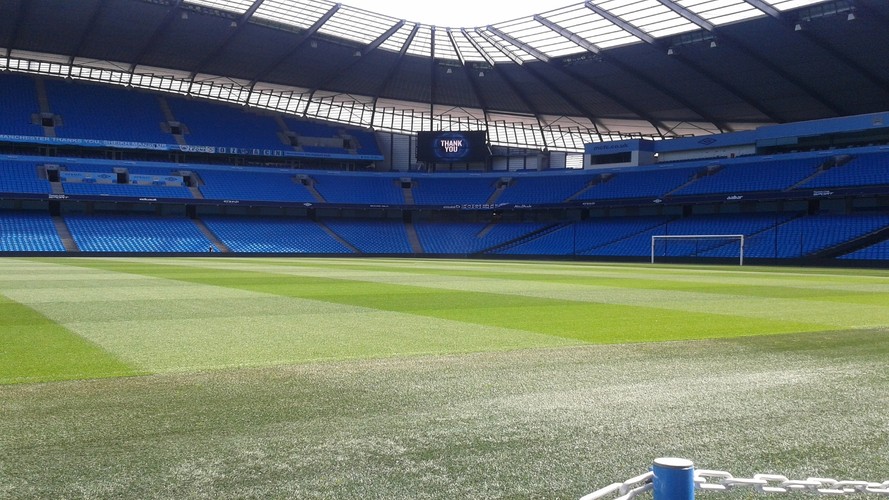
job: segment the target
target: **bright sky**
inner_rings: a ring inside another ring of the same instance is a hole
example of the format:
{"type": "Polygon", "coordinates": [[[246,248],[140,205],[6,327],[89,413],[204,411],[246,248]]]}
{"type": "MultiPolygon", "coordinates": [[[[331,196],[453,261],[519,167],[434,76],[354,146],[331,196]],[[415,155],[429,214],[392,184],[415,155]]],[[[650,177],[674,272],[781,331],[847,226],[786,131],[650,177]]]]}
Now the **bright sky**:
{"type": "Polygon", "coordinates": [[[467,28],[483,26],[516,19],[574,4],[581,3],[580,0],[564,0],[555,2],[543,0],[455,0],[441,1],[419,0],[340,0],[343,4],[396,18],[440,27],[467,28]]]}

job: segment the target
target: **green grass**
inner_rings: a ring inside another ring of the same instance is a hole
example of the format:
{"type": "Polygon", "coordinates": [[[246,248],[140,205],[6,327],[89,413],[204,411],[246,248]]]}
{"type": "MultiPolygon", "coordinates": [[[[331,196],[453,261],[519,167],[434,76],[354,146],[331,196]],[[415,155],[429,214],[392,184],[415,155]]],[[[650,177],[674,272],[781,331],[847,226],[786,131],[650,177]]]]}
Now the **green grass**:
{"type": "Polygon", "coordinates": [[[889,479],[889,390],[889,274],[885,271],[376,259],[40,259],[0,259],[0,498],[345,498],[573,498],[644,471],[655,456],[686,456],[701,466],[746,475],[760,472],[882,481],[889,479]]]}

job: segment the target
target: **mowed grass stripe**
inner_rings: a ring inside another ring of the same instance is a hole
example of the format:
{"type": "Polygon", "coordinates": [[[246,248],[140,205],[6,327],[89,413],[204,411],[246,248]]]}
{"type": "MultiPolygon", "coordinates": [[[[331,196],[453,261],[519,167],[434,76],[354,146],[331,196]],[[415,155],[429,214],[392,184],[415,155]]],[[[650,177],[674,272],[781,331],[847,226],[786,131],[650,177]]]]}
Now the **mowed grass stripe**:
{"type": "MultiPolygon", "coordinates": [[[[348,283],[357,281],[434,290],[448,290],[461,294],[480,293],[485,295],[474,297],[481,304],[499,305],[490,295],[507,304],[515,295],[530,300],[527,306],[548,305],[540,300],[555,301],[554,307],[565,302],[617,306],[602,313],[636,318],[635,313],[620,307],[625,306],[653,309],[660,312],[649,312],[647,317],[655,317],[659,314],[673,314],[665,311],[680,311],[686,313],[715,315],[714,321],[722,323],[729,319],[749,323],[752,335],[757,333],[757,321],[784,323],[807,329],[790,331],[810,331],[843,328],[872,328],[889,326],[889,301],[863,304],[835,301],[820,301],[807,298],[791,298],[750,296],[742,294],[745,286],[735,286],[736,294],[664,289],[637,288],[633,279],[620,280],[621,286],[601,286],[592,278],[590,284],[579,285],[542,280],[509,279],[508,276],[483,278],[464,275],[435,274],[429,275],[406,272],[354,269],[331,262],[329,266],[321,267],[307,259],[281,260],[230,261],[226,259],[205,259],[197,261],[163,261],[164,265],[174,266],[185,265],[195,268],[258,272],[315,279],[338,279],[348,283]]],[[[748,279],[748,286],[758,287],[757,278],[748,279]]],[[[589,341],[602,342],[597,331],[589,341]]],[[[526,263],[527,268],[535,268],[535,263],[526,263]]],[[[616,326],[605,319],[604,326],[616,326]]],[[[125,265],[123,261],[112,265],[125,265]]],[[[729,329],[736,327],[726,324],[729,329]]]]}
{"type": "Polygon", "coordinates": [[[536,290],[528,295],[509,288],[516,282],[502,281],[489,285],[490,290],[478,291],[455,285],[462,277],[405,284],[388,283],[374,272],[375,279],[362,275],[360,280],[345,279],[350,274],[334,269],[310,270],[271,266],[281,272],[261,272],[269,267],[265,261],[253,266],[222,261],[193,263],[192,267],[181,267],[165,260],[164,265],[156,266],[147,261],[91,260],[79,264],[157,277],[340,304],[536,333],[595,343],[640,342],[771,334],[834,329],[833,325],[802,321],[789,321],[754,317],[742,318],[729,314],[713,314],[705,311],[691,312],[683,308],[671,309],[641,302],[633,305],[576,300],[582,289],[573,289],[570,295],[563,297],[546,297],[536,290]],[[494,293],[502,288],[516,293],[494,293]]]}
{"type": "Polygon", "coordinates": [[[696,268],[663,270],[656,267],[641,273],[637,268],[625,267],[616,272],[608,266],[592,269],[581,264],[571,268],[537,265],[520,268],[491,262],[486,266],[453,264],[447,265],[406,265],[399,267],[387,262],[349,260],[345,262],[313,261],[302,260],[296,262],[282,261],[281,265],[304,267],[329,268],[333,267],[364,271],[391,272],[436,276],[461,276],[471,278],[486,278],[536,282],[540,281],[578,285],[672,291],[688,291],[770,298],[787,298],[884,305],[889,303],[889,276],[868,276],[848,275],[844,276],[795,274],[788,276],[776,271],[772,274],[752,272],[738,276],[737,270],[714,268],[706,272],[696,268]]]}
{"type": "Polygon", "coordinates": [[[0,295],[0,384],[127,376],[138,374],[138,370],[97,346],[28,307],[0,295]]]}
{"type": "MultiPolygon", "coordinates": [[[[494,325],[482,325],[463,321],[414,315],[264,293],[241,288],[165,279],[150,276],[47,264],[31,264],[32,275],[40,277],[40,288],[33,289],[23,286],[25,279],[0,280],[0,289],[33,307],[72,331],[147,372],[166,372],[311,362],[334,360],[492,351],[576,345],[578,341],[494,325]],[[67,276],[69,272],[81,279],[62,278],[51,288],[52,276],[67,276]]],[[[210,275],[224,276],[229,273],[214,271],[210,275]]],[[[281,282],[279,277],[271,277],[271,282],[281,282]]],[[[0,271],[9,270],[9,266],[0,266],[0,271]]]]}

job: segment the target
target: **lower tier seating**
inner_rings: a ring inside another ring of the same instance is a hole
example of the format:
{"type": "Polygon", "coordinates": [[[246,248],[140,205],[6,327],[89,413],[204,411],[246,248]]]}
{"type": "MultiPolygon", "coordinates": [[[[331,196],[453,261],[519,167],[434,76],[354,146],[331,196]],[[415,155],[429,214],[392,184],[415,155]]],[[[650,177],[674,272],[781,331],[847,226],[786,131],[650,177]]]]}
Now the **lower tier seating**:
{"type": "MultiPolygon", "coordinates": [[[[846,260],[889,260],[889,214],[809,215],[803,213],[698,215],[683,217],[649,216],[594,218],[582,221],[524,222],[505,221],[477,222],[419,221],[409,225],[397,219],[355,219],[327,217],[319,220],[291,217],[206,216],[197,220],[176,216],[71,213],[54,220],[47,212],[2,210],[0,214],[0,252],[65,252],[60,232],[66,225],[74,244],[83,252],[160,253],[201,253],[221,251],[240,253],[411,255],[417,253],[432,255],[577,256],[590,257],[645,258],[651,255],[652,236],[743,235],[745,259],[840,258],[846,260]]],[[[659,240],[655,247],[656,256],[679,258],[738,258],[740,249],[737,239],[724,238],[659,240]]]]}

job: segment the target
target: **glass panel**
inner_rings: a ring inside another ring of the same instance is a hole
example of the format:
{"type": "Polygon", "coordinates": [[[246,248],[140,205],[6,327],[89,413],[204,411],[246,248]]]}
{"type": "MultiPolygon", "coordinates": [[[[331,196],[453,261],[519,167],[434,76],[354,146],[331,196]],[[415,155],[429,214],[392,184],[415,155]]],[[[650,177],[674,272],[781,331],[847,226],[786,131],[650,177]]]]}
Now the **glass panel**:
{"type": "Polygon", "coordinates": [[[252,4],[254,0],[187,0],[183,3],[190,4],[194,4],[231,12],[242,14],[246,12],[252,4]]]}

